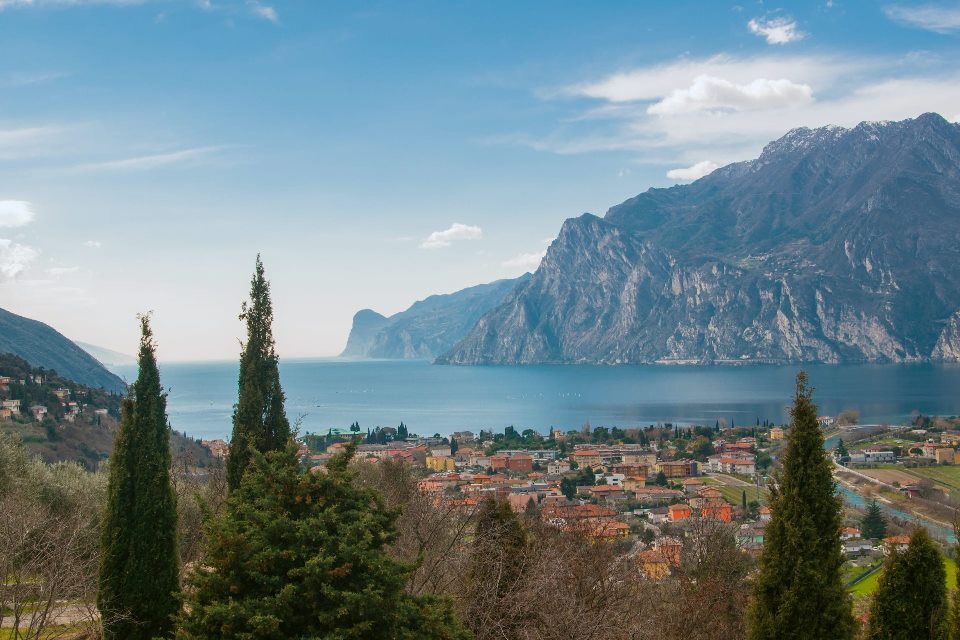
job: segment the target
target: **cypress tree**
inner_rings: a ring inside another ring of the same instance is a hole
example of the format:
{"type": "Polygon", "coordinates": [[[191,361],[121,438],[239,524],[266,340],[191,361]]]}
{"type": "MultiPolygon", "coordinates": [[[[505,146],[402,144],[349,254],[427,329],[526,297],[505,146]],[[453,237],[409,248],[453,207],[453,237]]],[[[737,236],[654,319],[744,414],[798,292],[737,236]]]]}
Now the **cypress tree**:
{"type": "Polygon", "coordinates": [[[123,400],[121,421],[110,462],[107,509],[103,522],[99,579],[98,604],[106,640],[147,640],[171,635],[173,616],[177,611],[178,569],[176,538],[176,506],[169,473],[171,458],[169,446],[170,429],[166,414],[166,396],[161,387],[149,317],[142,315],[138,377],[128,397],[123,400]]]}
{"type": "Polygon", "coordinates": [[[273,315],[269,282],[265,279],[262,261],[258,254],[250,291],[250,301],[243,304],[240,319],[246,321],[247,335],[240,358],[239,397],[234,409],[232,438],[227,464],[227,477],[230,490],[237,488],[250,461],[252,451],[264,452],[284,449],[292,432],[284,410],[284,394],[281,387],[272,329],[273,315]]]}
{"type": "Polygon", "coordinates": [[[877,500],[873,499],[867,506],[867,512],[861,522],[861,533],[864,538],[869,539],[880,539],[885,537],[886,533],[886,522],[884,518],[879,504],[877,500]]]}
{"type": "Polygon", "coordinates": [[[313,473],[298,464],[296,444],[291,441],[283,451],[253,452],[250,466],[237,489],[229,495],[225,513],[209,521],[205,566],[190,574],[178,623],[177,640],[275,640],[319,638],[366,640],[413,640],[424,638],[459,640],[470,637],[454,616],[450,601],[432,596],[418,597],[406,593],[405,586],[412,568],[391,559],[386,548],[396,540],[395,512],[387,509],[379,493],[355,486],[348,464],[354,445],[327,463],[326,472],[313,473]]]}
{"type": "Polygon", "coordinates": [[[908,547],[904,550],[892,550],[886,561],[871,608],[867,639],[872,640],[945,640],[948,636],[948,601],[945,580],[946,575],[943,556],[937,546],[930,538],[925,529],[919,527],[914,530],[908,547]]]}
{"type": "Polygon", "coordinates": [[[765,543],[753,589],[753,596],[748,615],[748,639],[753,640],[815,640],[825,638],[840,640],[853,638],[854,620],[841,572],[843,561],[840,531],[842,525],[840,500],[835,491],[830,462],[824,447],[823,435],[817,422],[817,412],[805,372],[801,371],[797,377],[788,441],[782,464],[771,490],[772,518],[765,530],[765,543]]]}

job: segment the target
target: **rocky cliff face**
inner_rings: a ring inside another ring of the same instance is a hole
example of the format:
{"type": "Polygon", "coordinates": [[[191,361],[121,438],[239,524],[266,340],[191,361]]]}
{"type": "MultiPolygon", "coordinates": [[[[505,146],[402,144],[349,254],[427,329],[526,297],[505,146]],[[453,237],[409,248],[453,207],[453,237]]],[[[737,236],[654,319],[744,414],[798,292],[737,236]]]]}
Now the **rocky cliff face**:
{"type": "Polygon", "coordinates": [[[456,363],[806,362],[960,360],[960,127],[933,113],[900,123],[863,123],[854,128],[796,129],[766,147],[758,159],[725,167],[690,185],[651,190],[609,210],[603,219],[588,214],[567,221],[532,280],[517,287],[500,306],[484,315],[466,337],[438,361],[456,363]]]}
{"type": "Polygon", "coordinates": [[[347,345],[341,357],[352,357],[403,359],[432,359],[449,350],[468,333],[482,315],[501,304],[508,293],[518,285],[529,280],[530,273],[519,278],[503,280],[468,288],[451,294],[431,296],[414,304],[408,309],[388,318],[367,308],[355,314],[347,345]]]}

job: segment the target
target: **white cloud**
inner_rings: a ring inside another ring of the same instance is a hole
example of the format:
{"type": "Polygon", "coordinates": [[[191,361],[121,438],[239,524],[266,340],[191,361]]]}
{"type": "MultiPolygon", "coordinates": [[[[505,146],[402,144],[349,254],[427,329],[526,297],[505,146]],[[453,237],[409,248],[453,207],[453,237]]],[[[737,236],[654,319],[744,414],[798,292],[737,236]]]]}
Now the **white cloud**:
{"type": "Polygon", "coordinates": [[[960,5],[955,3],[947,4],[891,5],[884,7],[884,13],[891,19],[902,24],[939,33],[949,33],[960,29],[960,5]]]}
{"type": "Polygon", "coordinates": [[[200,147],[165,153],[152,154],[116,160],[79,164],[64,170],[70,173],[102,172],[117,171],[124,172],[149,170],[189,163],[208,157],[224,149],[221,145],[220,146],[200,147]]]}
{"type": "Polygon", "coordinates": [[[453,241],[466,240],[475,240],[482,239],[482,230],[480,227],[467,225],[460,223],[453,223],[448,229],[440,231],[434,231],[420,244],[420,248],[430,249],[450,246],[453,241]]]}
{"type": "Polygon", "coordinates": [[[546,254],[546,250],[534,253],[524,253],[503,262],[502,266],[510,268],[521,268],[527,271],[532,271],[537,269],[546,254]]]}
{"type": "Polygon", "coordinates": [[[79,271],[79,266],[71,266],[69,267],[51,267],[46,269],[46,272],[50,275],[56,278],[61,276],[70,274],[75,273],[79,271]]]}
{"type": "Polygon", "coordinates": [[[20,200],[0,200],[0,227],[17,227],[24,226],[30,223],[34,217],[34,213],[29,202],[20,200]]]}
{"type": "Polygon", "coordinates": [[[102,246],[102,242],[95,240],[88,240],[84,242],[84,246],[95,249],[100,249],[102,246]]]}
{"type": "Polygon", "coordinates": [[[26,270],[30,264],[35,260],[38,255],[38,251],[34,248],[16,243],[8,239],[0,238],[0,282],[14,279],[26,270]]]}
{"type": "Polygon", "coordinates": [[[785,79],[774,80],[756,79],[745,85],[737,84],[726,79],[703,75],[696,78],[691,86],[685,89],[677,89],[661,100],[648,107],[647,112],[654,115],[664,115],[709,110],[744,110],[764,108],[790,107],[806,104],[813,100],[813,90],[809,85],[795,83],[785,79]]]}
{"type": "Polygon", "coordinates": [[[807,35],[798,29],[797,24],[794,19],[784,17],[769,19],[759,18],[751,19],[748,23],[748,27],[752,33],[765,38],[768,44],[775,44],[780,45],[785,44],[803,39],[807,35]]]}
{"type": "Polygon", "coordinates": [[[253,14],[258,17],[267,20],[276,24],[279,23],[279,17],[276,10],[270,6],[262,4],[256,0],[249,0],[247,4],[253,14]]]}
{"type": "Polygon", "coordinates": [[[669,178],[684,181],[694,181],[711,173],[718,168],[717,164],[708,160],[704,160],[696,163],[688,167],[674,169],[667,171],[666,176],[669,178]]]}

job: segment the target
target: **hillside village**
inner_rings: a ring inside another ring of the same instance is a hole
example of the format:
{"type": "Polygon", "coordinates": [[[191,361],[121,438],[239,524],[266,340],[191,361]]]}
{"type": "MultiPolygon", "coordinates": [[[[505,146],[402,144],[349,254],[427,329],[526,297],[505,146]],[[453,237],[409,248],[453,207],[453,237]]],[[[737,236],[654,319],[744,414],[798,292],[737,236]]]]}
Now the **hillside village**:
{"type": "MultiPolygon", "coordinates": [[[[100,463],[108,458],[120,417],[121,395],[102,389],[91,388],[59,375],[56,371],[32,366],[26,361],[12,354],[0,354],[0,434],[14,434],[21,440],[27,449],[49,463],[68,461],[78,462],[88,469],[95,470],[100,463]]],[[[173,452],[190,459],[192,465],[200,467],[210,464],[214,459],[208,449],[174,431],[171,441],[173,452]]]]}
{"type": "MultiPolygon", "coordinates": [[[[418,489],[443,506],[472,512],[490,495],[507,500],[515,513],[539,518],[560,530],[583,534],[598,543],[609,543],[634,556],[642,572],[654,580],[668,576],[680,561],[680,550],[687,530],[707,520],[737,526],[739,549],[757,558],[764,545],[764,530],[771,517],[765,484],[788,435],[787,427],[759,421],[752,427],[738,427],[717,421],[714,427],[662,425],[631,429],[589,427],[571,431],[553,430],[546,436],[509,427],[502,433],[459,431],[448,437],[421,437],[410,435],[406,426],[377,428],[362,435],[358,424],[347,430],[331,430],[325,435],[306,434],[300,452],[303,462],[317,471],[356,439],[356,460],[374,464],[386,460],[402,461],[418,474],[418,489]]],[[[901,437],[924,438],[922,442],[883,455],[875,443],[878,429],[862,431],[869,440],[862,450],[835,456],[840,473],[881,462],[895,464],[902,454],[910,463],[934,468],[952,464],[954,448],[960,441],[960,431],[914,430],[903,427],[894,429],[901,437]]],[[[860,534],[866,510],[848,508],[842,537],[852,585],[873,574],[890,547],[905,544],[910,523],[887,517],[879,535],[860,534]]],[[[819,418],[824,434],[840,434],[855,442],[862,427],[850,423],[839,428],[833,417],[819,418]]],[[[228,443],[218,439],[203,444],[222,457],[227,454],[228,443]]],[[[909,499],[910,486],[897,499],[909,499]]],[[[877,493],[883,503],[890,498],[877,493]]],[[[875,495],[870,488],[863,495],[875,495]]]]}

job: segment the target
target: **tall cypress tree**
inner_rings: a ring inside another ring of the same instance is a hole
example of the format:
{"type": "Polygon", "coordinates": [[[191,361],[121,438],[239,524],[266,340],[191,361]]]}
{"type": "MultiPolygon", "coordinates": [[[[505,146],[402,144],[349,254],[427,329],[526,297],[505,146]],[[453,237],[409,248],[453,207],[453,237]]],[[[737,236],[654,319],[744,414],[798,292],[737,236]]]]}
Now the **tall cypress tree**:
{"type": "Polygon", "coordinates": [[[835,493],[830,461],[824,448],[824,439],[817,421],[817,409],[813,401],[806,374],[802,371],[798,374],[787,447],[771,493],[772,518],[765,531],[765,545],[760,561],[748,618],[750,640],[815,640],[825,638],[840,640],[852,638],[854,634],[854,620],[841,572],[843,560],[840,532],[842,523],[840,499],[835,493]]]}
{"type": "Polygon", "coordinates": [[[875,498],[867,504],[867,512],[861,522],[861,534],[863,538],[870,539],[880,539],[885,537],[886,533],[886,522],[884,518],[878,501],[875,498]]]}
{"type": "Polygon", "coordinates": [[[168,637],[172,630],[172,618],[177,610],[178,571],[175,497],[170,480],[171,456],[169,446],[170,429],[166,414],[166,396],[162,389],[155,354],[155,347],[148,317],[142,316],[138,377],[122,406],[122,416],[110,462],[107,511],[103,522],[98,600],[106,640],[147,640],[158,637],[168,637]]]}
{"type": "Polygon", "coordinates": [[[925,529],[918,527],[912,534],[909,545],[905,550],[893,550],[887,559],[871,608],[867,639],[872,640],[945,640],[948,636],[948,601],[945,579],[946,575],[943,556],[937,546],[930,538],[925,529]]]}
{"type": "Polygon", "coordinates": [[[273,314],[269,283],[265,278],[263,264],[258,254],[250,291],[250,301],[243,304],[240,319],[246,321],[247,338],[243,346],[240,362],[238,402],[234,409],[232,438],[227,464],[227,477],[230,490],[236,489],[250,462],[252,450],[263,452],[284,449],[291,434],[290,426],[284,411],[284,394],[281,387],[272,329],[273,314]]]}

